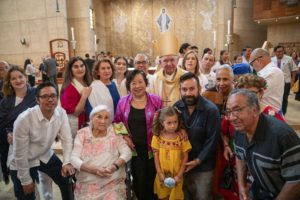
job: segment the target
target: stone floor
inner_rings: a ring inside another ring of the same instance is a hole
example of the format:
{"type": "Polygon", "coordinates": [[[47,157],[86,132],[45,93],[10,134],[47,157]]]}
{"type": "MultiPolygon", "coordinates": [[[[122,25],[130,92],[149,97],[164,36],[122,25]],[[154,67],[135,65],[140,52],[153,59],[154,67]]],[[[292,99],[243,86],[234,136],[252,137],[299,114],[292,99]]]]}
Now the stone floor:
{"type": "MultiPolygon", "coordinates": [[[[291,125],[297,132],[300,137],[300,101],[295,101],[294,99],[294,95],[290,95],[289,100],[288,110],[287,112],[286,119],[289,125],[291,125]]],[[[11,183],[8,185],[6,185],[2,182],[0,182],[0,200],[11,200],[15,199],[13,191],[13,186],[11,183]]],[[[54,184],[53,183],[53,187],[55,200],[59,200],[61,199],[60,194],[58,187],[54,184]]],[[[61,149],[60,144],[54,144],[53,147],[55,149],[61,149]]]]}

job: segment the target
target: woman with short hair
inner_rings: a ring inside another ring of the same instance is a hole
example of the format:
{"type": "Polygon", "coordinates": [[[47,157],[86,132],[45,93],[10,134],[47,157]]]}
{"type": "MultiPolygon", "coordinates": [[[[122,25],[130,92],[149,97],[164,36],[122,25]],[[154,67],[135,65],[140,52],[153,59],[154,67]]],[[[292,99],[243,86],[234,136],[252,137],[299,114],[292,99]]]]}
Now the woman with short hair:
{"type": "Polygon", "coordinates": [[[117,105],[120,98],[120,96],[118,92],[116,84],[112,81],[114,76],[115,70],[114,66],[110,59],[104,58],[94,64],[92,75],[93,75],[93,79],[94,79],[90,86],[92,89],[87,101],[86,108],[86,110],[88,116],[92,109],[98,105],[106,105],[110,111],[110,115],[112,120],[114,119],[114,116],[117,105]]]}
{"type": "Polygon", "coordinates": [[[146,87],[148,83],[146,75],[143,71],[135,69],[131,73],[127,75],[126,82],[126,86],[130,94],[121,98],[118,104],[115,118],[115,122],[123,122],[129,132],[128,135],[124,135],[124,138],[133,152],[133,155],[131,165],[133,180],[133,189],[138,199],[149,200],[154,200],[154,188],[155,168],[152,149],[151,150],[152,130],[152,123],[156,111],[162,107],[162,101],[160,97],[146,92],[146,87]]]}

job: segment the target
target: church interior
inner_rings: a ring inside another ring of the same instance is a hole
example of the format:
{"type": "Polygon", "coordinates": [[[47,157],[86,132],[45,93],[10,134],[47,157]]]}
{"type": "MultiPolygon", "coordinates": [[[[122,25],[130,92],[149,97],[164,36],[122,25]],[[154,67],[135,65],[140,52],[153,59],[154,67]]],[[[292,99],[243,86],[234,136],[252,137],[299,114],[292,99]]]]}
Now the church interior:
{"type": "MultiPolygon", "coordinates": [[[[11,64],[23,66],[25,60],[29,58],[33,60],[33,65],[37,68],[45,56],[49,55],[56,59],[59,66],[60,78],[66,62],[76,55],[84,58],[87,52],[92,58],[96,59],[103,54],[109,53],[112,57],[123,56],[129,59],[133,59],[137,53],[142,52],[149,56],[152,68],[156,65],[155,60],[159,53],[155,44],[163,32],[171,32],[175,34],[178,40],[178,44],[187,43],[198,47],[200,57],[204,48],[211,48],[217,61],[221,50],[227,50],[232,61],[236,55],[240,55],[245,47],[258,48],[266,48],[273,56],[273,48],[278,45],[284,46],[287,55],[295,51],[300,56],[300,0],[155,0],[37,0],[0,0],[0,60],[4,60],[11,64]]],[[[291,91],[288,110],[286,117],[288,123],[300,134],[300,122],[299,118],[300,106],[299,101],[294,100],[294,95],[291,91]]],[[[6,185],[0,181],[0,199],[7,200],[14,199],[12,184],[6,185]]],[[[54,190],[54,196],[59,198],[59,190],[55,185],[54,190]]],[[[60,151],[61,147],[54,147],[60,151]]],[[[37,77],[37,82],[42,78],[37,77]]]]}

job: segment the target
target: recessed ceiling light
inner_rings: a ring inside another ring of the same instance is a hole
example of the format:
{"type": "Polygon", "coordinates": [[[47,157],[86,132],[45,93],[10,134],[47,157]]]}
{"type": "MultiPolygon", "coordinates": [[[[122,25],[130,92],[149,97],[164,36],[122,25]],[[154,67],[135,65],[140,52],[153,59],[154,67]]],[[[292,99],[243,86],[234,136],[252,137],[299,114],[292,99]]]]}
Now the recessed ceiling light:
{"type": "Polygon", "coordinates": [[[299,20],[299,16],[298,17],[297,15],[296,20],[299,20]]]}
{"type": "Polygon", "coordinates": [[[257,22],[259,25],[261,23],[259,19],[257,22]]]}
{"type": "Polygon", "coordinates": [[[276,17],[275,21],[278,22],[278,19],[276,17]]]}

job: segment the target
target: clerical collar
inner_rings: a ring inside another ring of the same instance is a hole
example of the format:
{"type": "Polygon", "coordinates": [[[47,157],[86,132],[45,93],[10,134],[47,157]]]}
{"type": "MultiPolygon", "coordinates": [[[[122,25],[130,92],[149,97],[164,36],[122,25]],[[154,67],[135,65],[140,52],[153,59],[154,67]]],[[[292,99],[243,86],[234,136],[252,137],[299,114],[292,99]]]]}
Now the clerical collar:
{"type": "Polygon", "coordinates": [[[172,81],[174,78],[176,74],[177,70],[177,69],[173,72],[175,73],[173,73],[170,75],[169,75],[165,73],[164,74],[166,80],[168,81],[172,81]]]}

